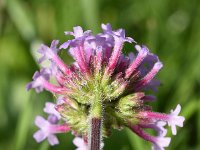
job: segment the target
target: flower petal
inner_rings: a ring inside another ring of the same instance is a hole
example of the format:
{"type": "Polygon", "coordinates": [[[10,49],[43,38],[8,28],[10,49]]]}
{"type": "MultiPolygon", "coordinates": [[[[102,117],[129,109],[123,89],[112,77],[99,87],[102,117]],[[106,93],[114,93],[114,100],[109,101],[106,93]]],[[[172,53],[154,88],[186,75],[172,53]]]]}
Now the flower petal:
{"type": "Polygon", "coordinates": [[[44,140],[47,136],[48,135],[44,134],[45,133],[41,130],[37,130],[39,131],[35,132],[33,136],[34,138],[38,143],[44,140]]]}
{"type": "Polygon", "coordinates": [[[52,134],[48,136],[48,143],[49,141],[50,145],[54,146],[52,145],[55,145],[59,144],[58,138],[54,135],[52,134]]]}

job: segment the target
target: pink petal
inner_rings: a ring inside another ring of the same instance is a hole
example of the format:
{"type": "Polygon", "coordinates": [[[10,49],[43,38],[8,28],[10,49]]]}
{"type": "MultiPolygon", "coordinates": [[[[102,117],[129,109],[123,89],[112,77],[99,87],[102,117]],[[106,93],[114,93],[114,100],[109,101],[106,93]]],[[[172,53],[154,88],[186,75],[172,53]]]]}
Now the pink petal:
{"type": "Polygon", "coordinates": [[[33,136],[34,138],[38,143],[44,140],[47,136],[48,135],[44,134],[45,133],[41,130],[37,130],[39,131],[35,132],[33,136]]]}
{"type": "Polygon", "coordinates": [[[48,121],[46,121],[43,117],[39,116],[37,116],[35,120],[35,125],[39,127],[39,128],[43,128],[47,126],[49,124],[48,121]]]}
{"type": "Polygon", "coordinates": [[[48,136],[48,143],[49,141],[50,145],[54,146],[52,145],[55,145],[59,144],[58,138],[54,135],[52,134],[48,136]]]}

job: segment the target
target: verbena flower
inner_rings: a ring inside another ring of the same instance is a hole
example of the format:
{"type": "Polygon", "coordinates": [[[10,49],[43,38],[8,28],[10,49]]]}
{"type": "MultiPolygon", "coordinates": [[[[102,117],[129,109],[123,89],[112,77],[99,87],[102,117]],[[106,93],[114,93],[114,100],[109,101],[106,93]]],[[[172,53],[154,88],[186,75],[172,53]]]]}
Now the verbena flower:
{"type": "MultiPolygon", "coordinates": [[[[73,143],[80,149],[86,149],[90,143],[90,139],[96,134],[92,133],[95,128],[99,128],[100,141],[102,136],[107,138],[111,133],[112,128],[120,130],[125,127],[129,128],[140,137],[152,143],[154,150],[162,150],[169,145],[171,138],[165,137],[167,132],[164,125],[168,124],[171,127],[173,135],[176,135],[176,126],[183,127],[184,117],[178,116],[182,107],[178,104],[176,109],[168,114],[153,112],[151,108],[146,102],[150,102],[155,100],[155,96],[151,95],[145,95],[145,91],[150,90],[156,91],[160,83],[154,78],[163,65],[155,54],[151,53],[146,46],[135,45],[136,52],[132,52],[127,56],[122,53],[124,42],[133,43],[133,39],[125,36],[125,31],[121,29],[113,31],[110,24],[102,24],[103,33],[93,35],[90,30],[83,32],[82,27],[74,27],[74,32],[65,32],[66,35],[72,35],[74,38],[60,45],[58,39],[52,42],[50,47],[42,44],[38,52],[42,55],[38,62],[41,63],[46,60],[50,61],[50,66],[42,69],[34,74],[33,81],[27,85],[27,89],[35,88],[36,92],[42,92],[44,89],[51,92],[56,96],[57,100],[55,104],[48,102],[43,110],[49,115],[48,120],[38,116],[35,123],[40,129],[33,135],[38,143],[47,138],[50,144],[54,145],[59,143],[55,134],[68,132],[70,130],[76,137],[73,143]],[[59,56],[61,50],[69,53],[74,58],[75,62],[68,66],[64,62],[59,56]],[[144,129],[151,129],[157,132],[156,136],[148,134],[144,129]],[[56,84],[49,83],[52,77],[56,80],[56,84]]],[[[98,147],[102,147],[100,143],[98,147]]]]}
{"type": "Polygon", "coordinates": [[[76,145],[77,149],[75,150],[87,150],[88,149],[87,142],[82,139],[83,138],[77,137],[73,140],[74,145],[76,145]]]}

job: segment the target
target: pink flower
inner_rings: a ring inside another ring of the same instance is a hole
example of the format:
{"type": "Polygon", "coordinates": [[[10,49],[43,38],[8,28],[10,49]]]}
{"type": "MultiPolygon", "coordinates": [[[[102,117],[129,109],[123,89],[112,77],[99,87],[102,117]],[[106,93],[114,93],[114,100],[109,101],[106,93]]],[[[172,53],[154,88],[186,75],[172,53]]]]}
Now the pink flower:
{"type": "Polygon", "coordinates": [[[76,150],[87,150],[88,148],[87,144],[83,139],[79,137],[75,137],[73,141],[74,145],[77,147],[76,150]]]}
{"type": "Polygon", "coordinates": [[[172,109],[170,115],[168,122],[168,125],[171,126],[173,136],[174,135],[178,134],[177,133],[176,126],[183,127],[183,123],[185,119],[183,116],[178,116],[181,110],[181,106],[178,104],[174,111],[172,109]]]}
{"type": "Polygon", "coordinates": [[[46,102],[45,105],[44,112],[48,113],[46,114],[54,115],[59,119],[61,119],[60,113],[56,111],[55,106],[57,105],[55,104],[50,102],[46,102]]]}
{"type": "Polygon", "coordinates": [[[101,147],[100,140],[104,137],[108,137],[112,128],[121,130],[123,127],[127,127],[143,139],[153,143],[153,150],[162,150],[169,145],[171,138],[165,137],[167,132],[164,126],[168,125],[171,127],[173,135],[176,135],[176,126],[183,127],[184,117],[179,115],[182,106],[177,105],[176,109],[169,114],[154,112],[146,102],[150,102],[155,101],[156,97],[152,95],[145,95],[147,90],[156,91],[160,83],[155,77],[162,68],[163,64],[155,54],[151,53],[149,49],[143,45],[135,45],[135,52],[132,52],[127,55],[123,54],[123,47],[126,42],[133,44],[134,40],[130,37],[126,37],[124,29],[113,30],[110,24],[102,24],[102,28],[103,32],[95,35],[89,30],[85,31],[79,26],[73,28],[73,32],[67,30],[64,35],[73,35],[72,39],[68,40],[60,45],[58,40],[53,40],[50,47],[42,44],[38,51],[42,55],[39,59],[39,63],[46,61],[50,61],[50,66],[43,68],[35,73],[31,82],[27,84],[27,90],[33,88],[38,92],[46,90],[52,93],[56,99],[55,104],[51,102],[47,102],[43,111],[49,115],[47,120],[39,116],[36,118],[35,123],[40,129],[33,135],[38,143],[47,138],[51,145],[58,144],[58,139],[54,134],[68,132],[70,129],[76,137],[73,141],[78,150],[84,150],[90,148],[91,142],[99,148],[101,147]],[[60,51],[68,51],[74,60],[71,65],[67,65],[60,57],[60,51]],[[153,136],[144,131],[148,128],[156,131],[157,135],[153,136]],[[91,138],[96,136],[95,131],[98,133],[97,138],[91,138]],[[92,119],[98,126],[92,123],[92,119]],[[88,139],[88,146],[85,139],[88,139]]]}
{"type": "Polygon", "coordinates": [[[35,120],[35,124],[41,129],[39,130],[35,133],[34,134],[33,136],[37,142],[40,142],[47,138],[49,143],[51,144],[49,145],[54,145],[59,144],[59,142],[57,138],[54,134],[56,133],[60,133],[69,131],[71,129],[66,125],[56,125],[52,124],[48,121],[43,118],[44,117],[38,116],[37,116],[35,120]]]}

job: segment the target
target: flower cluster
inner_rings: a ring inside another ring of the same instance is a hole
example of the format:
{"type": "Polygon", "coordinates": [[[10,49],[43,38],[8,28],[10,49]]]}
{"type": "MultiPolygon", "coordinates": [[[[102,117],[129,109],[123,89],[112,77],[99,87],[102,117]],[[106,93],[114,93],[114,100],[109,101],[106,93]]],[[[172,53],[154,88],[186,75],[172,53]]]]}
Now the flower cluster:
{"type": "Polygon", "coordinates": [[[57,133],[63,133],[71,131],[76,137],[73,142],[79,150],[87,149],[90,136],[88,130],[90,126],[91,117],[102,119],[100,127],[102,136],[107,138],[111,133],[111,128],[120,129],[127,127],[143,139],[152,142],[154,150],[162,150],[170,144],[170,138],[166,136],[167,131],[164,127],[168,124],[172,130],[172,134],[176,136],[176,126],[183,127],[184,117],[179,116],[181,106],[179,105],[168,114],[153,112],[151,108],[147,103],[155,100],[154,95],[145,95],[145,90],[151,90],[156,91],[160,81],[154,79],[155,76],[163,66],[156,55],[152,54],[146,46],[135,45],[135,53],[132,52],[127,56],[122,53],[123,46],[125,42],[134,43],[133,39],[125,36],[125,31],[121,29],[113,31],[110,24],[102,24],[103,33],[93,35],[90,30],[83,32],[82,27],[74,27],[74,32],[65,32],[66,35],[72,35],[74,38],[60,45],[58,39],[52,42],[50,47],[42,44],[38,52],[42,55],[38,62],[49,61],[51,65],[35,73],[33,77],[33,81],[27,85],[27,89],[33,88],[38,92],[42,92],[44,89],[54,94],[57,100],[55,104],[47,101],[44,110],[49,116],[47,120],[39,116],[36,117],[35,124],[41,129],[33,135],[37,142],[40,142],[47,138],[50,144],[53,145],[60,143],[55,135],[57,133]],[[60,51],[67,49],[70,55],[74,58],[75,62],[68,67],[59,56],[60,51]],[[152,129],[158,132],[156,136],[148,134],[144,129],[152,129]],[[52,76],[56,80],[56,84],[51,83],[52,76]]]}

